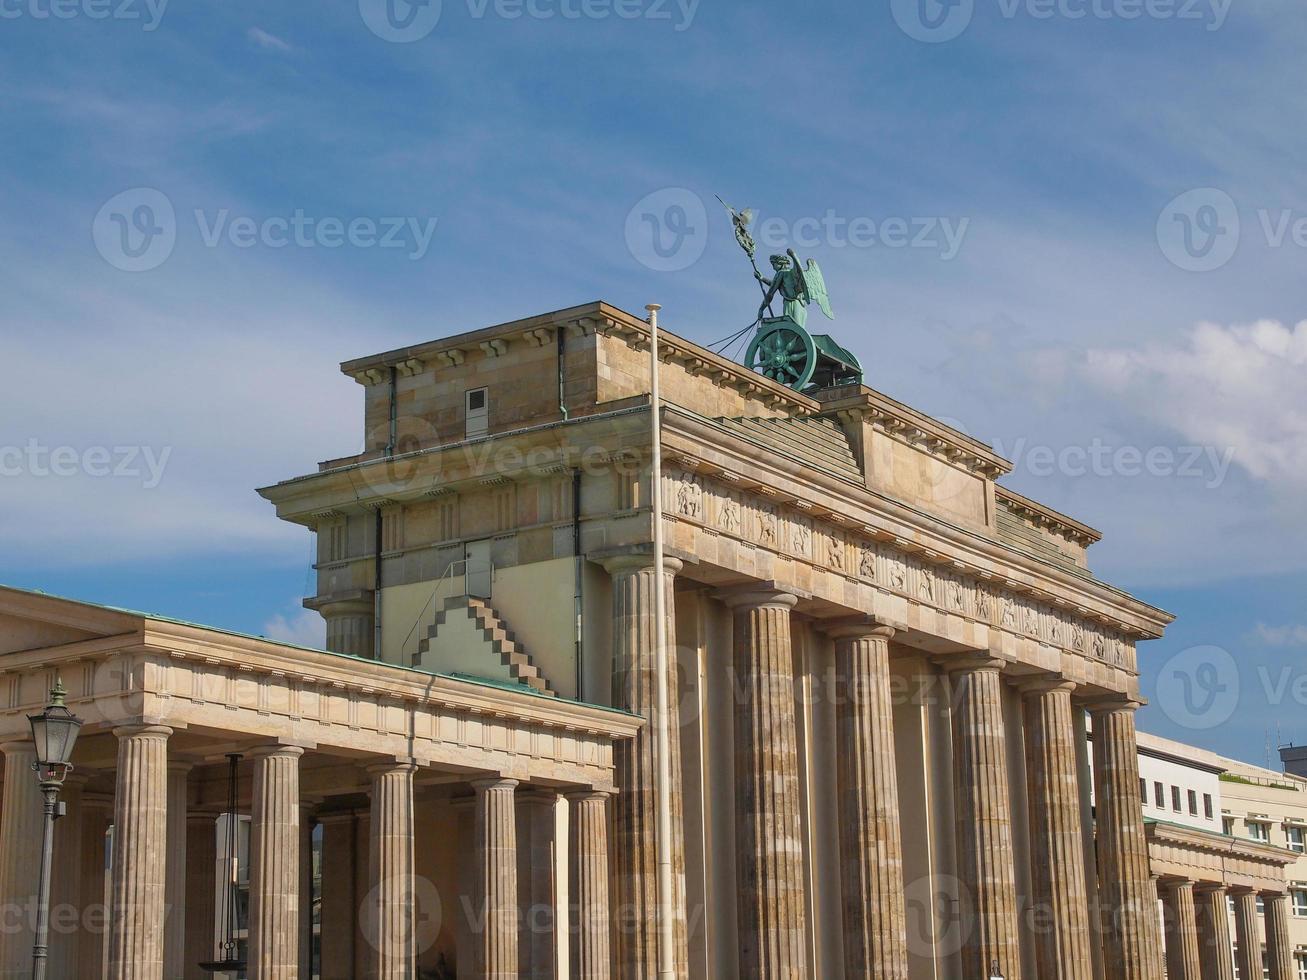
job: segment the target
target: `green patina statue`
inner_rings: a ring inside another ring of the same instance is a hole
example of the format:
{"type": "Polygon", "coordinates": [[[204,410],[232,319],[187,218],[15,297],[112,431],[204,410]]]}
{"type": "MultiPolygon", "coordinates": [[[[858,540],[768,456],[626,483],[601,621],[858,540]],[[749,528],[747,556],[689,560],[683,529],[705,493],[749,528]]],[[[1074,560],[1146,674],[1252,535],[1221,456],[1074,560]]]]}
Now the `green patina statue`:
{"type": "Polygon", "coordinates": [[[773,274],[770,278],[762,274],[755,261],[756,245],[748,229],[753,217],[751,208],[738,213],[718,197],[731,216],[736,239],[749,258],[763,295],[756,318],[749,328],[758,327],[744,361],[755,371],[797,390],[844,384],[861,384],[863,371],[855,356],[837,344],[828,335],[812,335],[806,331],[807,307],[815,302],[827,318],[834,319],[823,275],[815,259],[809,258],[805,268],[792,248],[770,257],[773,274]],[[782,316],[775,316],[772,306],[778,293],[782,301],[782,316]]]}

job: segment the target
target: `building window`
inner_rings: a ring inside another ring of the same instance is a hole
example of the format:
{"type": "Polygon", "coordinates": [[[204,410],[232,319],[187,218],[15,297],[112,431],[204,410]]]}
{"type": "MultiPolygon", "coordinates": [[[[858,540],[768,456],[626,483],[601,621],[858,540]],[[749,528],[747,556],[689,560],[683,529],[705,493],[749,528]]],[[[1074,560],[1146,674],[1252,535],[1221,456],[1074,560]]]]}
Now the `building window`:
{"type": "Polygon", "coordinates": [[[1148,792],[1147,779],[1140,777],[1140,787],[1141,799],[1146,806],[1148,802],[1148,792]]]}
{"type": "Polygon", "coordinates": [[[488,393],[485,387],[469,390],[465,392],[465,434],[467,438],[474,438],[488,434],[488,393]]]}
{"type": "Polygon", "coordinates": [[[1250,838],[1264,843],[1269,843],[1270,837],[1269,828],[1269,824],[1259,821],[1250,820],[1246,821],[1250,838]]]}
{"type": "Polygon", "coordinates": [[[1214,819],[1214,812],[1213,797],[1209,794],[1203,794],[1204,814],[1206,819],[1210,820],[1214,819]]]}
{"type": "Polygon", "coordinates": [[[1295,954],[1296,975],[1299,980],[1307,980],[1307,955],[1301,954],[1295,954]]]}
{"type": "Polygon", "coordinates": [[[1198,816],[1198,808],[1197,793],[1193,790],[1189,790],[1187,794],[1187,799],[1190,816],[1198,816]]]}
{"type": "Polygon", "coordinates": [[[1154,796],[1156,809],[1165,809],[1165,793],[1163,784],[1160,782],[1154,782],[1154,796]]]}
{"type": "Polygon", "coordinates": [[[1289,849],[1298,853],[1302,853],[1307,852],[1307,837],[1305,837],[1303,828],[1298,826],[1286,826],[1285,830],[1287,841],[1287,845],[1289,849]]]}
{"type": "Polygon", "coordinates": [[[1180,787],[1172,785],[1171,790],[1171,794],[1172,810],[1178,813],[1182,811],[1181,796],[1181,792],[1180,787]]]}
{"type": "Polygon", "coordinates": [[[1235,822],[1232,817],[1222,817],[1222,829],[1224,834],[1228,836],[1234,836],[1235,822]]]}
{"type": "Polygon", "coordinates": [[[1290,895],[1292,906],[1292,915],[1300,917],[1307,917],[1307,889],[1296,888],[1291,890],[1290,895]]]}

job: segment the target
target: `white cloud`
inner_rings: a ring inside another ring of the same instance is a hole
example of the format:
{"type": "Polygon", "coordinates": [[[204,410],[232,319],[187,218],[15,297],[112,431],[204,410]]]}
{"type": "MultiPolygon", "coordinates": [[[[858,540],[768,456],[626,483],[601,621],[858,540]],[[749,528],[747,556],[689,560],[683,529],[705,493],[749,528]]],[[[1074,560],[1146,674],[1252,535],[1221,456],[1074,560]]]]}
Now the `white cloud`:
{"type": "Polygon", "coordinates": [[[269,639],[320,649],[325,648],[325,622],[318,612],[300,608],[288,615],[276,614],[264,624],[263,633],[269,639]]]}
{"type": "Polygon", "coordinates": [[[256,26],[251,26],[246,33],[248,39],[258,46],[266,50],[272,50],[282,52],[288,52],[292,50],[292,46],[282,39],[256,26]]]}
{"type": "Polygon", "coordinates": [[[1255,628],[1256,635],[1264,643],[1271,646],[1307,646],[1307,624],[1297,624],[1277,626],[1272,626],[1259,622],[1255,628]]]}
{"type": "Polygon", "coordinates": [[[1087,351],[1085,377],[1102,391],[1131,405],[1140,413],[1202,444],[1233,449],[1235,463],[1259,480],[1307,485],[1307,320],[1293,328],[1269,319],[1247,325],[1225,326],[1209,323],[1198,324],[1183,343],[1087,351]]]}

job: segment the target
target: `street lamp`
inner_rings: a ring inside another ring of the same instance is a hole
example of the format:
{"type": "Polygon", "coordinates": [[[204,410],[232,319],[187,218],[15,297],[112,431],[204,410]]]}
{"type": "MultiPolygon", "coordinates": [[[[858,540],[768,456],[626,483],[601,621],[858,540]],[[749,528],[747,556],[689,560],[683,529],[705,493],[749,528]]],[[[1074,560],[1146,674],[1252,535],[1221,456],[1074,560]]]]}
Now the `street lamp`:
{"type": "Polygon", "coordinates": [[[62,812],[62,805],[56,800],[66,775],[74,768],[69,760],[83,721],[71,713],[64,703],[66,692],[61,680],[57,678],[45,711],[29,718],[35,744],[36,760],[33,764],[44,800],[44,824],[41,867],[32,971],[33,980],[45,980],[48,950],[48,924],[54,821],[62,812]]]}

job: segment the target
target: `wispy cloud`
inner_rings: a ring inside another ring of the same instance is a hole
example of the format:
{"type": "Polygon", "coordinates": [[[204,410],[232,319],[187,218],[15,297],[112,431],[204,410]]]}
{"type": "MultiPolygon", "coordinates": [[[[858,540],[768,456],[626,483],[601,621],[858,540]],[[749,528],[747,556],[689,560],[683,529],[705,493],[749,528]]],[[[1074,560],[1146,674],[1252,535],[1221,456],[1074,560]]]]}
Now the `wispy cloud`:
{"type": "Polygon", "coordinates": [[[270,639],[320,649],[325,647],[325,622],[320,614],[314,611],[303,609],[298,609],[285,614],[277,613],[265,623],[262,633],[270,639]]]}
{"type": "Polygon", "coordinates": [[[1295,624],[1276,626],[1272,626],[1259,622],[1254,629],[1259,640],[1268,645],[1280,647],[1291,646],[1307,646],[1307,624],[1295,624]]]}
{"type": "Polygon", "coordinates": [[[246,37],[257,46],[265,50],[277,51],[285,53],[293,50],[292,46],[281,38],[268,32],[257,26],[252,26],[246,30],[246,37]]]}

